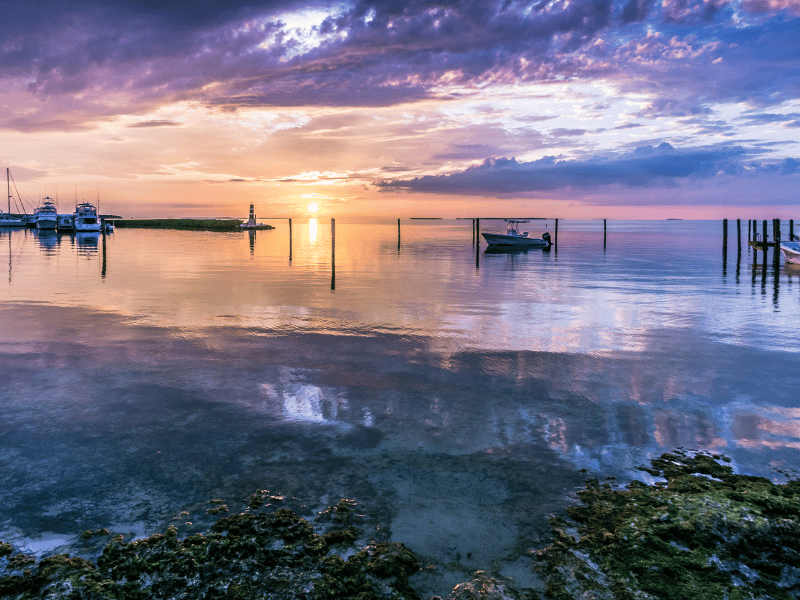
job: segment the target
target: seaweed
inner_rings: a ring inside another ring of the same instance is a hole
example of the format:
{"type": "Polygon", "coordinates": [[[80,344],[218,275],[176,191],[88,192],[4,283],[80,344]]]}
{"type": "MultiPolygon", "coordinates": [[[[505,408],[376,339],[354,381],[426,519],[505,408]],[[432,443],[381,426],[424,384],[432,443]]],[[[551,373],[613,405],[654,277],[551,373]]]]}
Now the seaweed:
{"type": "MultiPolygon", "coordinates": [[[[419,569],[418,558],[401,544],[373,543],[361,548],[353,548],[359,532],[353,524],[318,535],[310,522],[285,507],[271,512],[234,514],[217,520],[206,535],[196,534],[180,539],[174,525],[162,533],[126,543],[121,535],[113,537],[95,563],[60,553],[37,562],[25,554],[12,555],[6,571],[11,573],[0,578],[0,597],[24,600],[43,597],[70,600],[201,598],[234,598],[327,599],[340,598],[414,600],[418,598],[407,579],[419,569]],[[351,547],[354,553],[346,560],[330,551],[339,546],[351,547]]],[[[11,553],[9,544],[0,544],[0,551],[11,553]]]]}
{"type": "Polygon", "coordinates": [[[780,486],[764,478],[734,474],[726,457],[698,452],[679,451],[663,454],[642,470],[662,479],[651,486],[635,480],[622,490],[590,478],[578,496],[580,504],[567,510],[568,519],[552,518],[553,543],[533,553],[547,584],[545,598],[560,599],[584,597],[624,599],[643,598],[695,599],[798,598],[800,591],[800,488],[795,481],[780,486]]]}

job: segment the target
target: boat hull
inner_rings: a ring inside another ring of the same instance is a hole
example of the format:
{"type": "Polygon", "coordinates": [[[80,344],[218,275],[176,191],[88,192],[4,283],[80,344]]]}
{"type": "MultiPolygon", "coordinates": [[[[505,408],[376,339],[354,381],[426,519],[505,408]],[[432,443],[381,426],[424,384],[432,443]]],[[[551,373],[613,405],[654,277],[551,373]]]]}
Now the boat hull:
{"type": "Polygon", "coordinates": [[[781,252],[783,253],[787,263],[800,265],[800,242],[785,242],[780,245],[781,252]]]}
{"type": "Polygon", "coordinates": [[[550,242],[541,238],[531,238],[519,236],[506,235],[495,233],[488,233],[484,232],[482,235],[490,247],[519,248],[550,248],[550,242]]]}
{"type": "Polygon", "coordinates": [[[0,227],[25,227],[26,223],[23,219],[7,218],[0,218],[0,227]]]}
{"type": "Polygon", "coordinates": [[[50,218],[40,216],[37,219],[36,224],[36,228],[40,230],[55,230],[57,227],[57,221],[56,217],[50,218]]]}

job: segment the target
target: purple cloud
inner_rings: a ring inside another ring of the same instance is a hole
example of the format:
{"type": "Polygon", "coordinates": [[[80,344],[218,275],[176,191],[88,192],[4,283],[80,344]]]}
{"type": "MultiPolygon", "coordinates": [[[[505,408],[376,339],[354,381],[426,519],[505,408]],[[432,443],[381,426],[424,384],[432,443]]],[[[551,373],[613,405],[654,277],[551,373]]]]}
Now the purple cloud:
{"type": "Polygon", "coordinates": [[[729,100],[767,107],[795,97],[800,84],[797,6],[792,0],[751,0],[740,5],[725,1],[681,0],[570,0],[508,2],[504,0],[412,1],[364,0],[342,9],[312,27],[313,45],[298,37],[281,18],[282,11],[329,6],[323,3],[272,1],[191,2],[47,0],[31,11],[26,5],[11,3],[0,39],[0,76],[29,81],[28,92],[41,101],[40,109],[16,116],[8,124],[21,130],[78,129],[95,119],[145,112],[163,103],[189,99],[227,110],[253,106],[387,106],[423,99],[452,97],[453,89],[499,82],[590,81],[600,73],[626,91],[651,93],[655,98],[639,116],[711,116],[711,103],[729,100]],[[106,96],[125,94],[128,103],[106,102],[106,96]],[[727,21],[737,9],[736,27],[727,21]]]}
{"type": "MultiPolygon", "coordinates": [[[[622,186],[630,188],[673,187],[680,181],[757,173],[768,173],[778,167],[769,163],[762,164],[752,159],[760,152],[736,146],[717,146],[677,149],[665,142],[656,147],[641,147],[630,153],[582,160],[559,159],[552,156],[529,162],[520,162],[513,158],[488,158],[481,164],[450,175],[426,176],[408,180],[385,180],[376,184],[385,191],[396,190],[442,194],[471,194],[489,196],[519,195],[567,189],[587,189],[605,186],[622,186]]],[[[796,173],[798,162],[788,158],[780,167],[784,175],[796,173]]]]}

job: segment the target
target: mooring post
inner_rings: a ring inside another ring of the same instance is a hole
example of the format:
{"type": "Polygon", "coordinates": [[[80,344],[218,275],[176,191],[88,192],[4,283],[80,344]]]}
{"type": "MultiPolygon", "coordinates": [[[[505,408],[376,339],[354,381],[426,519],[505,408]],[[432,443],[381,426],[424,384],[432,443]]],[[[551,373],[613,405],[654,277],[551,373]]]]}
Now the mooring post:
{"type": "Polygon", "coordinates": [[[763,268],[766,269],[767,259],[768,244],[767,223],[767,219],[763,220],[763,224],[762,228],[763,232],[762,246],[763,250],[763,268]]]}
{"type": "Polygon", "coordinates": [[[397,239],[397,247],[398,251],[400,250],[401,238],[401,227],[400,218],[398,218],[397,223],[398,236],[397,239]]]}
{"type": "Polygon", "coordinates": [[[475,225],[475,218],[473,218],[471,219],[472,223],[472,242],[474,246],[476,238],[475,225]]]}
{"type": "Polygon", "coordinates": [[[774,219],[774,233],[773,237],[774,241],[773,260],[775,267],[779,266],[780,258],[780,242],[781,238],[780,225],[780,219],[774,219]]]}
{"type": "Polygon", "coordinates": [[[475,235],[476,245],[480,247],[480,219],[476,217],[475,222],[475,235]]]}
{"type": "Polygon", "coordinates": [[[331,289],[335,291],[335,219],[331,217],[331,289]]]}
{"type": "Polygon", "coordinates": [[[789,241],[794,241],[794,223],[793,219],[790,219],[789,226],[789,241]]]}
{"type": "Polygon", "coordinates": [[[603,237],[604,243],[604,249],[606,248],[607,230],[607,219],[605,219],[603,220],[604,230],[604,239],[603,237]]]}
{"type": "Polygon", "coordinates": [[[728,225],[728,220],[726,217],[723,221],[723,245],[722,247],[723,255],[727,255],[727,247],[728,225]]]}
{"type": "Polygon", "coordinates": [[[737,219],[737,242],[739,254],[741,251],[741,219],[737,219]]]}
{"type": "Polygon", "coordinates": [[[748,237],[748,245],[751,241],[751,221],[749,218],[748,221],[747,231],[748,237]]]}
{"type": "Polygon", "coordinates": [[[752,227],[753,239],[754,243],[756,241],[758,236],[757,233],[757,220],[754,219],[752,223],[752,227]]]}
{"type": "Polygon", "coordinates": [[[292,219],[290,218],[288,219],[289,225],[289,260],[291,263],[292,257],[292,219]]]}
{"type": "Polygon", "coordinates": [[[554,246],[556,253],[557,251],[558,231],[558,218],[556,218],[555,221],[554,242],[554,246]]]}

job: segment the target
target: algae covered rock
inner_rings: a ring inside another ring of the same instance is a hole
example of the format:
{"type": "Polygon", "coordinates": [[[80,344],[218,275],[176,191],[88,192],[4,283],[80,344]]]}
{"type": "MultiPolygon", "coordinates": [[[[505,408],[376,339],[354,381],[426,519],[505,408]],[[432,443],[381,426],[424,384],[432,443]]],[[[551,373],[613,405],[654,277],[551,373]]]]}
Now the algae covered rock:
{"type": "Polygon", "coordinates": [[[458,584],[447,597],[446,600],[522,600],[522,595],[513,586],[513,582],[505,578],[494,575],[484,571],[479,571],[474,574],[473,580],[464,583],[458,584]]]}
{"type": "Polygon", "coordinates": [[[635,480],[624,489],[616,489],[595,479],[587,481],[586,488],[577,494],[582,504],[567,510],[572,523],[555,517],[552,522],[554,540],[550,546],[534,553],[547,584],[545,596],[552,599],[590,598],[619,600],[656,598],[709,600],[762,598],[779,599],[800,599],[800,481],[780,485],[760,477],[736,475],[723,456],[680,451],[655,458],[646,471],[665,480],[650,486],[635,480]]]}
{"type": "Polygon", "coordinates": [[[169,527],[165,533],[126,543],[121,536],[113,537],[95,563],[61,554],[46,558],[24,570],[0,577],[0,598],[44,598],[73,600],[205,598],[306,600],[339,598],[417,600],[417,596],[408,584],[408,577],[419,569],[418,559],[401,544],[373,543],[360,548],[353,545],[359,532],[348,519],[347,527],[327,527],[324,534],[316,534],[311,523],[285,508],[273,512],[233,514],[217,521],[206,535],[194,534],[179,540],[176,527],[169,527]],[[343,546],[349,546],[348,559],[334,553],[343,546]]]}

